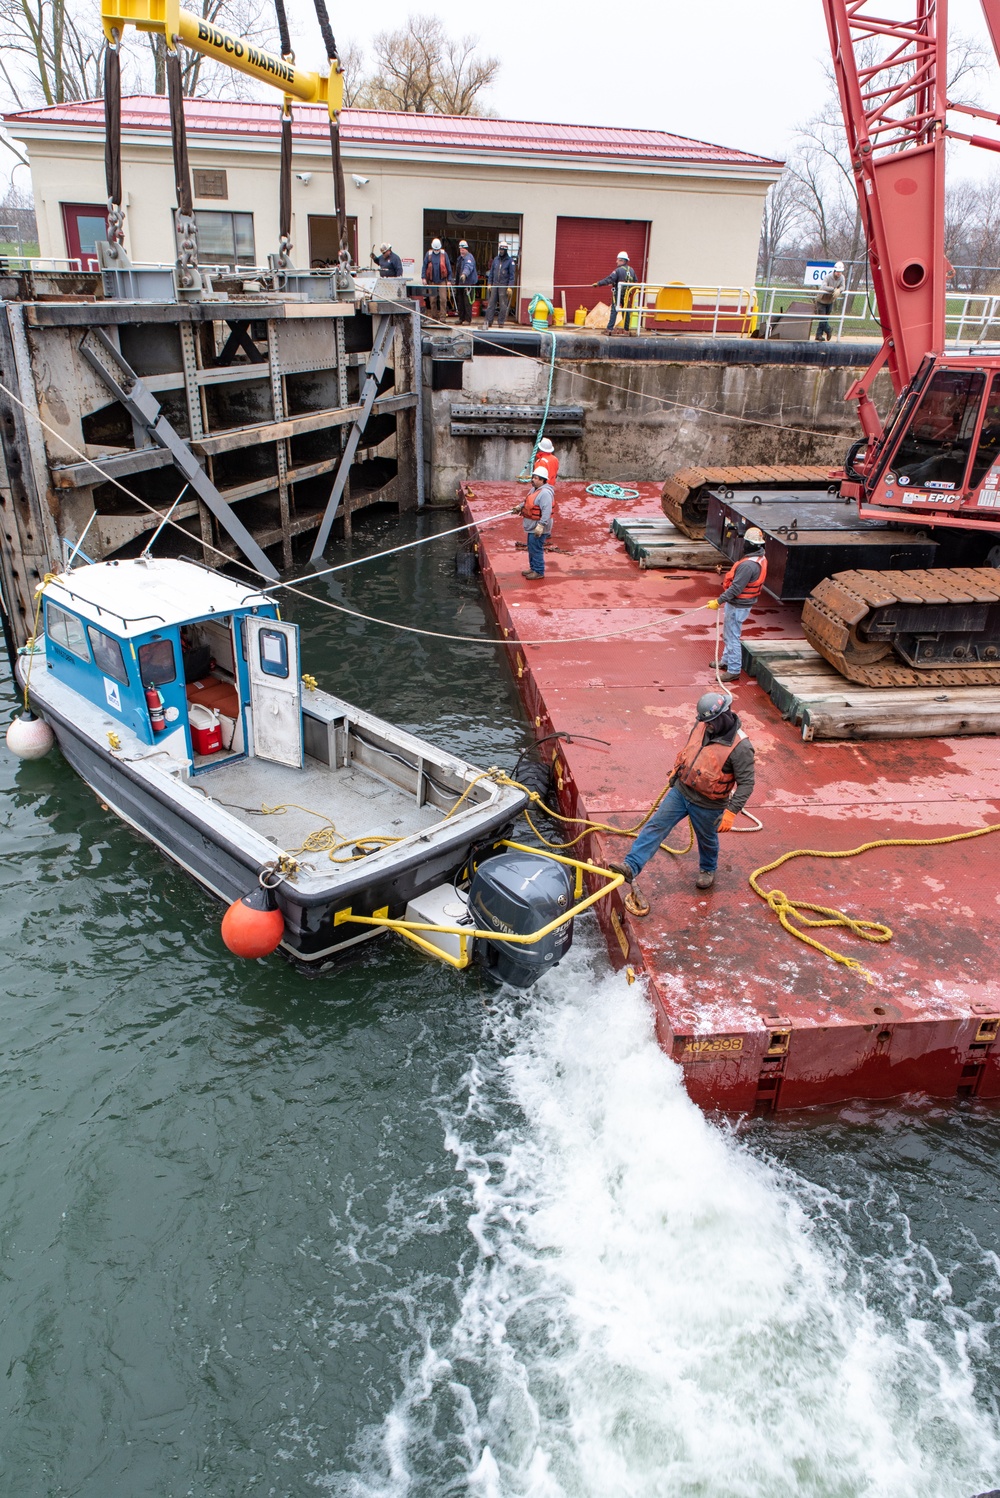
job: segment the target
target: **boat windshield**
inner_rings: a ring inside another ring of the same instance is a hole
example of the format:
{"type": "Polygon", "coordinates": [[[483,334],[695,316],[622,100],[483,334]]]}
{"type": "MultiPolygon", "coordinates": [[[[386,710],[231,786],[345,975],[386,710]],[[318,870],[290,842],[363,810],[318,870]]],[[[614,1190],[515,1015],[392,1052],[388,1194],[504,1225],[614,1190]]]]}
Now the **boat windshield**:
{"type": "Polygon", "coordinates": [[[900,483],[921,487],[955,489],[962,483],[985,385],[983,372],[940,369],[933,375],[901,439],[891,465],[900,483]]]}

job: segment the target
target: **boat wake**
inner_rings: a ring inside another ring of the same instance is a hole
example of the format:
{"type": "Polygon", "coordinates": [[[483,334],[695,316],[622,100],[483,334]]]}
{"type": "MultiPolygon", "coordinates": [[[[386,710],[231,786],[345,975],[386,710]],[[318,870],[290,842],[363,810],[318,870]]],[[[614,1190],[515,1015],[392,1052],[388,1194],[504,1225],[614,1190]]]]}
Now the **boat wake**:
{"type": "Polygon", "coordinates": [[[657,1048],[642,988],[592,968],[579,943],[572,956],[527,998],[500,998],[457,1094],[440,1102],[448,1149],[467,1184],[470,1240],[456,1285],[458,1316],[424,1307],[422,1336],[397,1403],[358,1452],[358,1471],[316,1477],[320,1488],[355,1498],[464,1493],[484,1498],[910,1498],[967,1498],[998,1483],[1000,1447],[988,1394],[976,1384],[976,1346],[984,1328],[953,1305],[949,1280],[928,1255],[892,1233],[861,1242],[851,1226],[855,1204],[777,1162],[765,1130],[751,1140],[709,1123],[686,1098],[678,1070],[657,1048]]]}

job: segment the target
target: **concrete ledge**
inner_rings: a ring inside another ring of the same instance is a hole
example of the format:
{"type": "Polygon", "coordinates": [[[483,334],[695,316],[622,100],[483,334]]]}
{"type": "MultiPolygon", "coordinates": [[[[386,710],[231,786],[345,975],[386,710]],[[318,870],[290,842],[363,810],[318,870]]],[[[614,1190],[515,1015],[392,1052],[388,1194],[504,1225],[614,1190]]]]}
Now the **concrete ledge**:
{"type": "MultiPolygon", "coordinates": [[[[856,342],[789,342],[762,339],[678,337],[647,335],[640,337],[594,333],[556,333],[556,357],[560,360],[634,362],[705,363],[732,365],[802,365],[826,368],[867,368],[879,351],[880,344],[856,342]]],[[[550,358],[551,335],[521,328],[483,330],[473,328],[473,356],[511,357],[527,354],[550,358]]],[[[424,333],[421,352],[428,357],[441,357],[432,334],[424,333]]]]}

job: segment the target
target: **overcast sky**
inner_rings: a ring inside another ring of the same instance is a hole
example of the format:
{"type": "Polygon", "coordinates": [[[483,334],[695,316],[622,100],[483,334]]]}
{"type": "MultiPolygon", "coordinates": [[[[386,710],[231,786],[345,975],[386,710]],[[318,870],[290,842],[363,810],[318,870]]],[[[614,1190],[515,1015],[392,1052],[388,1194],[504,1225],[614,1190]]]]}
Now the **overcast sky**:
{"type": "MultiPolygon", "coordinates": [[[[337,37],[366,44],[374,32],[400,25],[411,12],[439,13],[451,33],[478,33],[484,49],[501,57],[502,72],[487,101],[498,114],[515,118],[655,128],[777,157],[786,155],[797,127],[814,113],[824,97],[828,46],[822,0],[617,0],[570,0],[532,0],[531,5],[441,6],[414,0],[383,0],[369,10],[341,8],[329,1],[337,37]]],[[[293,0],[302,61],[321,55],[310,0],[293,0]]],[[[950,0],[951,31],[986,36],[978,0],[950,0]]],[[[1000,165],[1000,156],[963,149],[954,166],[957,175],[976,175],[1000,165]]],[[[980,84],[981,100],[1000,110],[1000,76],[995,72],[980,84]]],[[[891,14],[913,9],[886,0],[883,10],[891,14]]]]}

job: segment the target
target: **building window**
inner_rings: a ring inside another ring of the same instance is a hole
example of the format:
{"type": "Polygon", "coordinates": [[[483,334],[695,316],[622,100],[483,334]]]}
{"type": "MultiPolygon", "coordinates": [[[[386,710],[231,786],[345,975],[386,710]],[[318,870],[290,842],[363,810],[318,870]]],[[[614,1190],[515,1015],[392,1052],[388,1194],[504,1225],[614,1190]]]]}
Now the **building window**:
{"type": "Polygon", "coordinates": [[[227,173],[225,169],[201,169],[195,168],[193,172],[194,196],[203,199],[228,200],[227,173]]]}
{"type": "Polygon", "coordinates": [[[253,214],[210,210],[195,210],[195,216],[198,232],[200,261],[207,264],[216,263],[254,266],[255,260],[253,214]]]}

